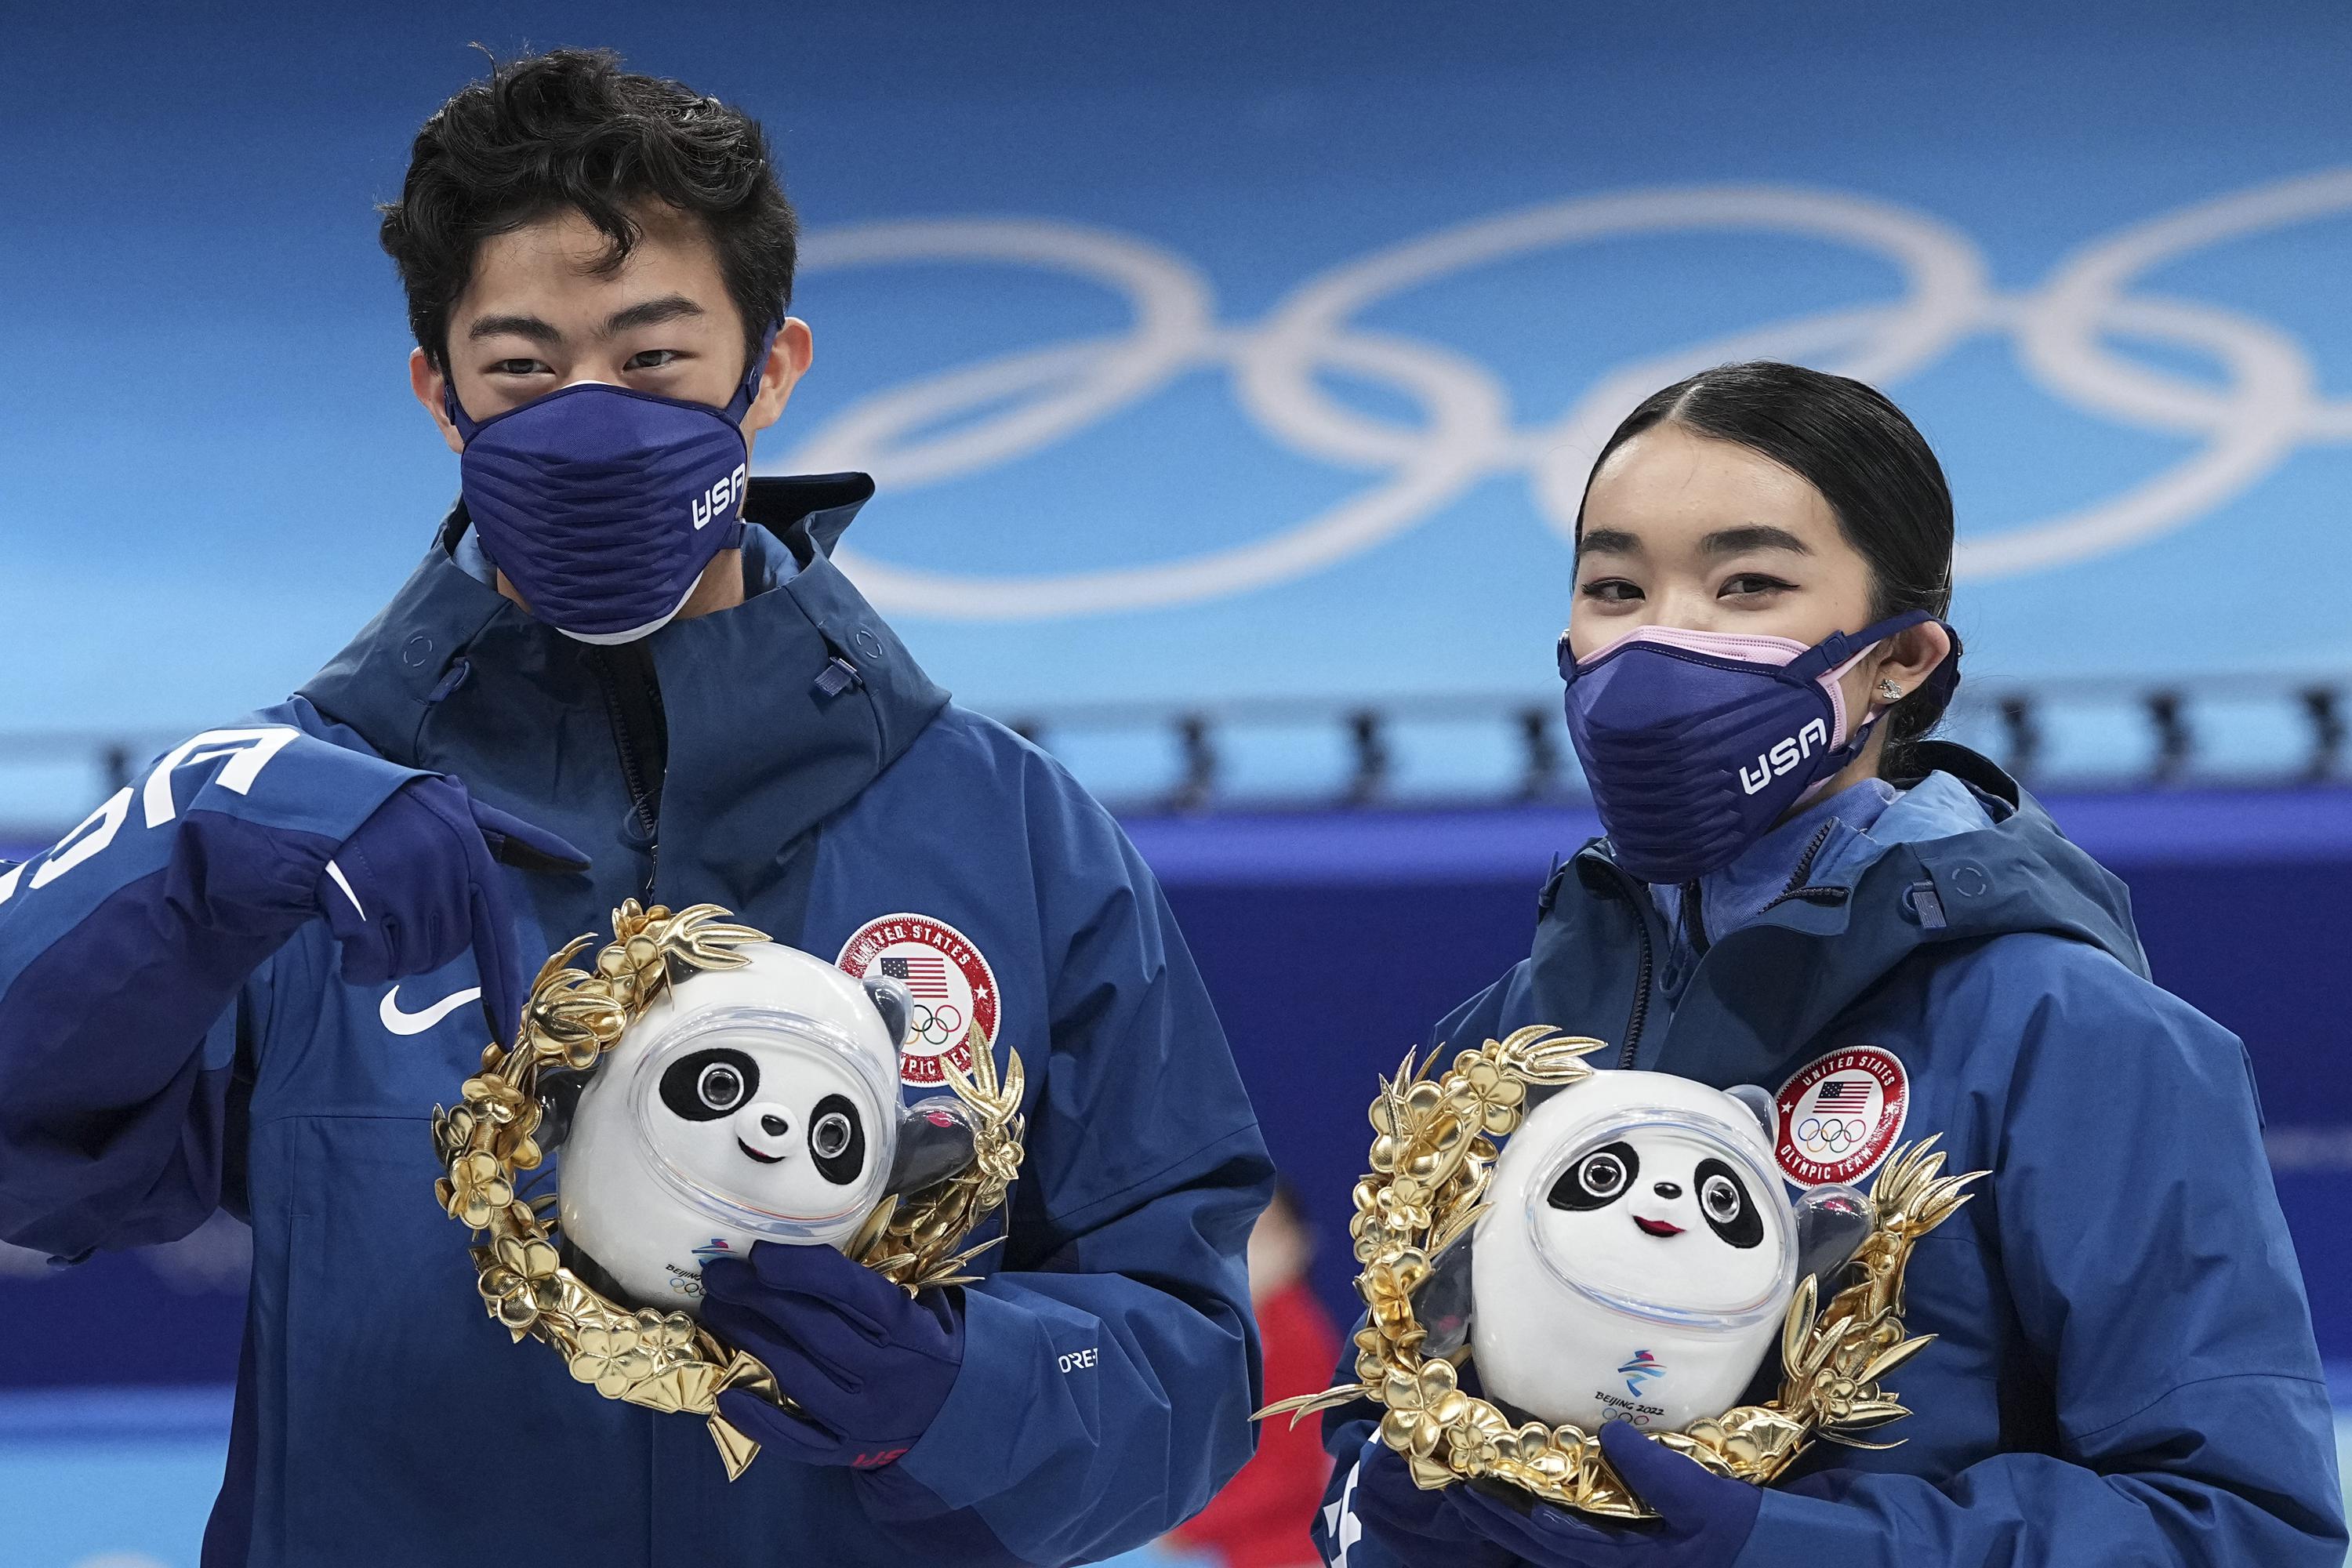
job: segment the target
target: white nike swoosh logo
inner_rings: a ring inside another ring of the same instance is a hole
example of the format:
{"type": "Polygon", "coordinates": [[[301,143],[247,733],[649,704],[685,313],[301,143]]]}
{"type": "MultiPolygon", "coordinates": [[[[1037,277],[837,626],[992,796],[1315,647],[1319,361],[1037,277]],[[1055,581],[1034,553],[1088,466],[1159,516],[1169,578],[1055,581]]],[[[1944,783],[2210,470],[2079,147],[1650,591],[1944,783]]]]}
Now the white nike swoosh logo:
{"type": "Polygon", "coordinates": [[[398,1005],[396,985],[383,995],[380,1007],[380,1019],[386,1029],[397,1036],[414,1036],[428,1030],[465,1005],[478,1001],[482,993],[478,986],[457,992],[417,1012],[404,1012],[398,1005]]]}

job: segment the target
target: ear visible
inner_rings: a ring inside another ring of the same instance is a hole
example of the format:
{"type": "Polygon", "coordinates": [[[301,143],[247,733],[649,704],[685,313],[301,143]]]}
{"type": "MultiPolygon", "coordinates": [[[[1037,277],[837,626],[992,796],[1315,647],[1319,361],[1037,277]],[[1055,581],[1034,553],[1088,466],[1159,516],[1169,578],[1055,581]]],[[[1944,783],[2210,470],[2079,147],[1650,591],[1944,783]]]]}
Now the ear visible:
{"type": "Polygon", "coordinates": [[[1880,683],[1891,682],[1905,697],[1916,690],[1952,651],[1951,635],[1942,624],[1929,620],[1898,634],[1880,645],[1878,668],[1868,675],[1867,700],[1874,706],[1885,707],[1901,699],[1887,697],[1880,683]]]}
{"type": "Polygon", "coordinates": [[[1412,1301],[1415,1317],[1427,1332],[1421,1351],[1424,1357],[1446,1357],[1468,1341],[1472,1306],[1472,1252],[1474,1235],[1466,1232],[1437,1257],[1428,1278],[1413,1291],[1412,1301]]]}
{"type": "Polygon", "coordinates": [[[976,1142],[968,1110],[952,1096],[934,1096],[901,1110],[894,1162],[887,1190],[902,1196],[922,1190],[962,1171],[974,1159],[976,1142]]]}
{"type": "Polygon", "coordinates": [[[866,994],[879,1014],[894,1047],[902,1048],[906,1045],[913,1005],[910,993],[902,982],[885,974],[866,977],[862,984],[866,994]]]}
{"type": "Polygon", "coordinates": [[[412,393],[432,419],[451,451],[462,454],[465,442],[447,415],[446,403],[446,379],[443,372],[433,365],[422,347],[411,350],[409,367],[412,393]]]}
{"type": "Polygon", "coordinates": [[[759,389],[746,413],[741,427],[747,441],[777,422],[800,378],[806,373],[813,362],[813,335],[806,322],[797,318],[786,318],[772,342],[759,389]]]}
{"type": "Polygon", "coordinates": [[[541,1120],[534,1138],[543,1151],[556,1149],[566,1141],[580,1100],[590,1079],[590,1073],[565,1068],[542,1071],[538,1078],[541,1120]]]}
{"type": "Polygon", "coordinates": [[[1827,1277],[1848,1262],[1877,1225],[1874,1203],[1868,1195],[1851,1186],[1832,1183],[1809,1189],[1795,1202],[1799,1278],[1820,1277],[1826,1286],[1827,1277]]]}
{"type": "Polygon", "coordinates": [[[1777,1136],[1778,1127],[1777,1106],[1769,1091],[1752,1084],[1732,1086],[1726,1092],[1745,1106],[1756,1118],[1769,1140],[1777,1136]]]}

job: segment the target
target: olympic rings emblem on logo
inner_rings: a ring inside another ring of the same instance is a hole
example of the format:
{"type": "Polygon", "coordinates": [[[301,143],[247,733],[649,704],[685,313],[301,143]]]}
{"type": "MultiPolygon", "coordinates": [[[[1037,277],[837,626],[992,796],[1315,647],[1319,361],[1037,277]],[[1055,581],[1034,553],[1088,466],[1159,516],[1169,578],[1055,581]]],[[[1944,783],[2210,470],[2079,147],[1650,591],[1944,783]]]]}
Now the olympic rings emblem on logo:
{"type": "Polygon", "coordinates": [[[1907,1119],[1910,1101],[1908,1075],[1899,1058],[1881,1047],[1864,1045],[1838,1048],[1793,1072],[1775,1094],[1775,1154],[1785,1178],[1800,1185],[1859,1182],[1889,1154],[1907,1119]]]}
{"type": "Polygon", "coordinates": [[[964,1023],[962,1013],[952,1005],[943,1005],[934,1007],[919,1004],[914,1007],[909,1026],[911,1035],[936,1050],[958,1037],[964,1023]]]}
{"type": "Polygon", "coordinates": [[[2151,270],[2204,248],[2352,209],[2352,166],[2258,185],[2160,216],[2083,246],[2036,288],[1998,291],[1980,247],[1949,224],[1917,210],[1835,191],[1760,184],[1635,190],[1547,203],[1440,230],[1347,263],[1305,282],[1252,326],[1221,322],[1208,279],[1186,259],[1139,237],[1060,221],[943,218],[855,225],[811,235],[803,250],[803,273],[941,261],[1024,267],[1079,278],[1125,299],[1130,317],[1123,332],[1047,343],[962,364],[861,399],[810,434],[776,471],[865,468],[900,489],[974,475],[1062,441],[1202,368],[1223,368],[1244,415],[1294,451],[1372,478],[1337,505],[1248,542],[1140,567],[990,577],[941,572],[842,550],[835,557],[883,609],[967,620],[1026,620],[1202,602],[1313,574],[1421,525],[1482,479],[1520,472],[1546,524],[1569,539],[1586,475],[1605,435],[1643,395],[1711,363],[1762,356],[1795,359],[1884,385],[1900,383],[1979,333],[2006,333],[2023,374],[2044,391],[2122,424],[2198,439],[2196,450],[2113,497],[1959,543],[1961,578],[1997,579],[2086,560],[2182,527],[2247,490],[2305,443],[2352,441],[2352,399],[2325,399],[2308,353],[2274,326],[2221,306],[2131,290],[2151,270]],[[1790,317],[1674,348],[1606,372],[1556,417],[1519,423],[1496,377],[1455,350],[1356,324],[1367,310],[1407,290],[1532,253],[1621,237],[1693,233],[1759,233],[1843,244],[1891,263],[1904,281],[1900,299],[1790,317]],[[1335,371],[1395,391],[1419,408],[1412,424],[1381,418],[1338,402],[1318,379],[1335,371]],[[2222,374],[2217,385],[2118,355],[2108,344],[2120,335],[2211,358],[2222,374]]]}
{"type": "Polygon", "coordinates": [[[1859,1143],[1868,1133],[1869,1122],[1854,1119],[1825,1119],[1808,1116],[1797,1124],[1795,1135],[1800,1146],[1814,1152],[1841,1153],[1850,1145],[1859,1143]]]}
{"type": "Polygon", "coordinates": [[[961,930],[933,916],[903,911],[868,921],[848,938],[835,961],[838,967],[856,978],[888,977],[905,986],[910,1005],[907,1037],[901,1047],[900,1077],[903,1084],[929,1089],[946,1082],[942,1062],[950,1062],[960,1070],[971,1070],[973,1044],[993,1042],[1001,1030],[1001,1000],[992,966],[961,930]]]}

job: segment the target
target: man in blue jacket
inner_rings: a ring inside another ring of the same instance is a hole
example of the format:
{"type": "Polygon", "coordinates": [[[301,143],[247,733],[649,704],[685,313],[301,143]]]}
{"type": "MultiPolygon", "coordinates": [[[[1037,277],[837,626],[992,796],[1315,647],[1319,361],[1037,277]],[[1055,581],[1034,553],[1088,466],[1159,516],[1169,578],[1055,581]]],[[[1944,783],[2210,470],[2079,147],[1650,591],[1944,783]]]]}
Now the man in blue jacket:
{"type": "Polygon", "coordinates": [[[40,858],[0,871],[0,1238],[63,1257],[180,1237],[221,1205],[251,1221],[256,1253],[227,1476],[204,1545],[205,1564],[425,1563],[500,1555],[599,1565],[1083,1562],[1138,1544],[1197,1510],[1247,1456],[1259,1374],[1242,1255],[1271,1173],[1224,1039],[1155,881],[1112,822],[1050,758],[951,703],[828,559],[872,486],[863,476],[748,480],[751,439],[777,417],[811,354],[807,327],[786,317],[795,232],[757,126],[736,110],[592,53],[560,52],[504,66],[428,121],[383,232],[410,296],[414,388],[461,459],[464,499],[389,607],[287,704],[180,744],[40,858]],[[769,1362],[804,1415],[729,1406],[769,1453],[731,1486],[699,1423],[602,1400],[483,1315],[462,1237],[435,1205],[427,1115],[475,1067],[486,1031],[509,1037],[538,959],[628,898],[676,906],[706,900],[861,974],[920,972],[919,1029],[901,1063],[909,1095],[937,1092],[945,1059],[1017,1050],[1029,1068],[1028,1157],[979,1284],[908,1300],[826,1248],[765,1247],[708,1275],[709,1322],[769,1362]]]}
{"type": "Polygon", "coordinates": [[[1896,1146],[1936,1135],[1953,1172],[1985,1171],[1968,1206],[1918,1245],[1906,1271],[1907,1327],[1937,1339],[1892,1379],[1911,1415],[1885,1430],[1883,1450],[1817,1445],[1770,1489],[1717,1479],[1620,1423],[1601,1431],[1611,1460],[1663,1519],[1642,1526],[1595,1525],[1549,1506],[1529,1510],[1465,1486],[1419,1493],[1371,1432],[1370,1405],[1340,1407],[1325,1423],[1339,1470],[1315,1534],[1327,1562],[1361,1568],[1444,1563],[1450,1568],[2338,1568],[2347,1545],[2327,1400],[2295,1258],[2269,1181],[2250,1068],[2239,1040],[2150,982],[2122,883],[2061,835],[2044,811],[1996,768],[1956,745],[1920,744],[1916,781],[1900,794],[1874,780],[1796,815],[1666,908],[1596,839],[1551,879],[1530,956],[1436,1027],[1435,1040],[1471,1043],[1540,1021],[1610,1040],[1606,1063],[1775,1091],[1780,1172],[1793,1186],[1870,1183],[1896,1146]]]}

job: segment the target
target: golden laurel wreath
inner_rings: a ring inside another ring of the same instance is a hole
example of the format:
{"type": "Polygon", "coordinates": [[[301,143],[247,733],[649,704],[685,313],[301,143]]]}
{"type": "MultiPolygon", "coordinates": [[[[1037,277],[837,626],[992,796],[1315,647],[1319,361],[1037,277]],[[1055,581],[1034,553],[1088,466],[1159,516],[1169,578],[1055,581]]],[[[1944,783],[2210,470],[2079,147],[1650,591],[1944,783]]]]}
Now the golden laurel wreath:
{"type": "MultiPolygon", "coordinates": [[[[1425,1490],[1483,1477],[1507,1481],[1547,1501],[1620,1520],[1654,1517],[1605,1462],[1596,1435],[1573,1426],[1514,1425],[1496,1406],[1461,1389],[1458,1373],[1469,1352],[1425,1358],[1412,1297],[1445,1250],[1468,1234],[1488,1205],[1483,1201],[1501,1140],[1519,1127],[1530,1087],[1567,1089],[1593,1076],[1580,1058],[1605,1044],[1538,1026],[1457,1055],[1449,1069],[1433,1077],[1434,1058],[1417,1073],[1411,1052],[1371,1104],[1371,1173],[1356,1185],[1351,1231],[1368,1319],[1354,1337],[1358,1382],[1268,1405],[1257,1417],[1305,1415],[1363,1399],[1385,1406],[1379,1436],[1407,1460],[1415,1483],[1425,1490]]],[[[1945,1178],[1934,1136],[1895,1151],[1874,1184],[1871,1234],[1843,1271],[1854,1280],[1817,1310],[1815,1282],[1806,1279],[1788,1310],[1780,1339],[1782,1385],[1776,1399],[1653,1436],[1715,1473],[1761,1486],[1780,1474],[1815,1438],[1874,1448],[1860,1434],[1909,1413],[1881,1382],[1934,1340],[1906,1334],[1901,1313],[1903,1275],[1913,1245],[1969,1201],[1962,1190],[1983,1173],[1945,1178]]]]}
{"type": "MultiPolygon", "coordinates": [[[[598,952],[593,973],[570,965],[593,939],[583,935],[550,958],[535,979],[514,1047],[488,1046],[456,1109],[434,1108],[433,1143],[446,1173],[435,1184],[441,1207],[477,1235],[471,1251],[487,1311],[519,1342],[529,1334],[561,1352],[572,1376],[607,1396],[658,1411],[705,1415],[731,1481],[755,1458],[760,1446],[717,1413],[719,1394],[738,1388],[792,1409],[763,1363],[727,1345],[683,1312],[628,1309],[610,1300],[562,1266],[554,1240],[553,1195],[519,1200],[517,1174],[541,1165],[539,1074],[551,1069],[591,1070],[664,990],[694,973],[743,967],[742,946],[770,940],[716,905],[645,910],[632,900],[613,913],[614,941],[598,952]]],[[[960,1242],[1002,1202],[1022,1163],[1024,1067],[1013,1052],[1000,1086],[987,1037],[974,1030],[969,1074],[940,1058],[950,1088],[972,1114],[977,1156],[963,1171],[912,1194],[889,1195],[877,1205],[845,1251],[908,1290],[970,1282],[961,1268],[994,1242],[958,1251],[960,1242]]]]}

